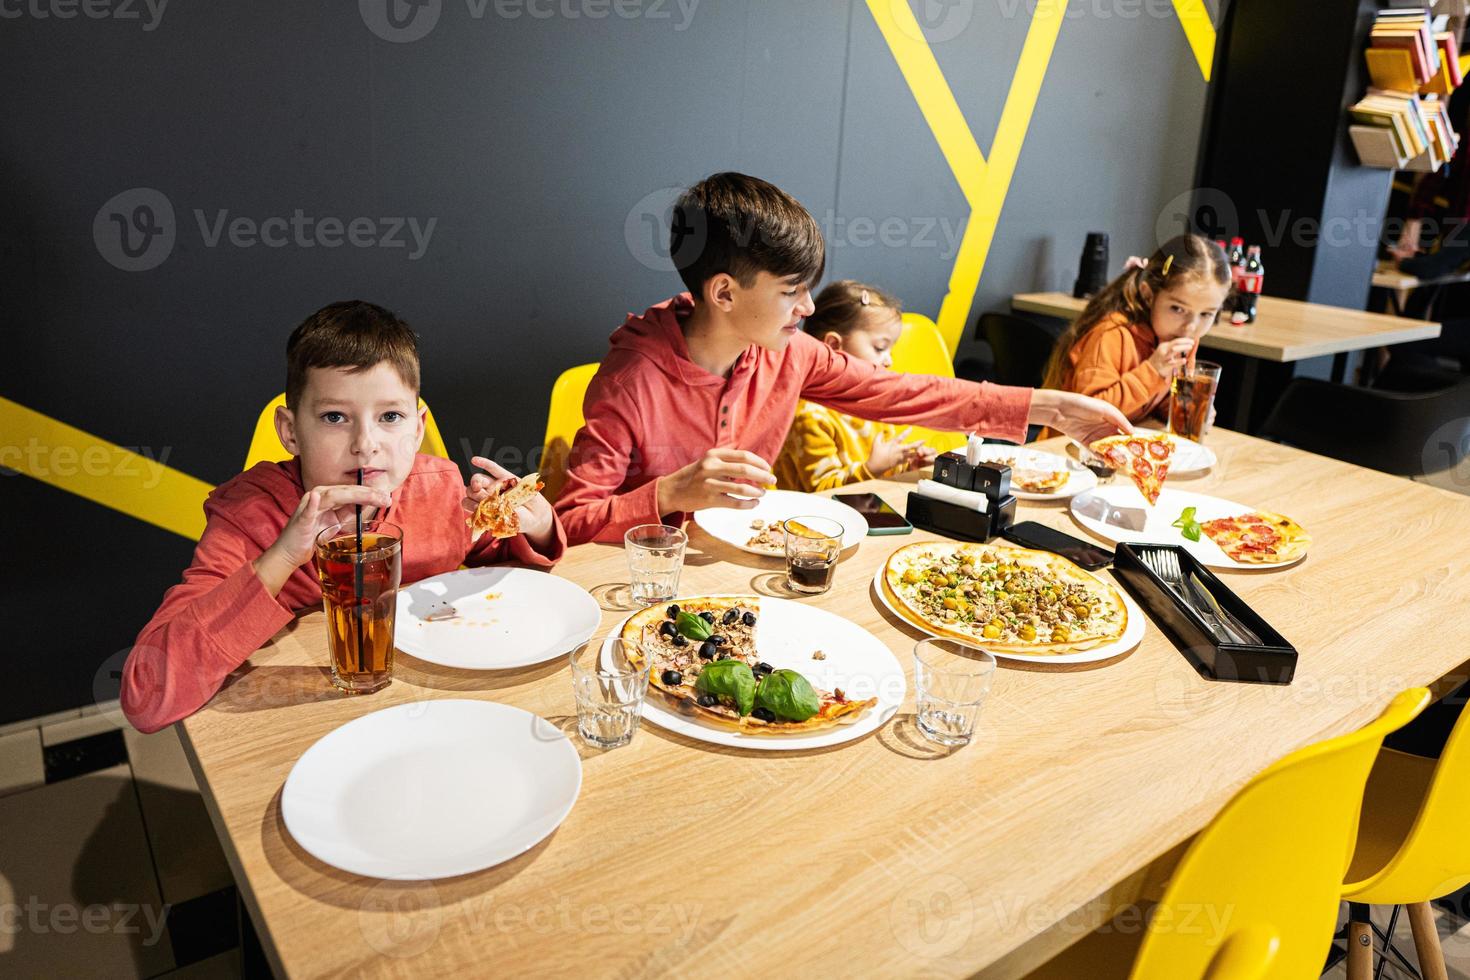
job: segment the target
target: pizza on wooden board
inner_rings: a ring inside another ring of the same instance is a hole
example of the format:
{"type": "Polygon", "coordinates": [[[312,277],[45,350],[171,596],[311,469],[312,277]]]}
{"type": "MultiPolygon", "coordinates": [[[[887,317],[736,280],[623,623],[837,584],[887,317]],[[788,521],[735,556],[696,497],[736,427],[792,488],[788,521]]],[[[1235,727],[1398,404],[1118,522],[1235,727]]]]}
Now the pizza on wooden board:
{"type": "MultiPolygon", "coordinates": [[[[639,663],[646,657],[650,664],[649,685],[682,712],[700,719],[749,734],[773,735],[807,733],[856,720],[863,711],[877,704],[877,697],[852,701],[839,689],[828,691],[814,685],[796,670],[774,668],[760,659],[757,641],[761,604],[758,596],[708,596],[684,599],[675,605],[650,607],[630,617],[622,628],[622,639],[637,652],[630,655],[639,663]]],[[[813,651],[814,659],[825,659],[821,651],[813,651]]]]}
{"type": "Polygon", "coordinates": [[[1056,554],[1019,548],[950,542],[917,543],[899,549],[887,560],[882,581],[886,596],[903,618],[926,632],[972,642],[993,653],[1047,655],[1092,649],[1121,638],[1128,624],[1127,608],[1116,588],[1056,554]]]}

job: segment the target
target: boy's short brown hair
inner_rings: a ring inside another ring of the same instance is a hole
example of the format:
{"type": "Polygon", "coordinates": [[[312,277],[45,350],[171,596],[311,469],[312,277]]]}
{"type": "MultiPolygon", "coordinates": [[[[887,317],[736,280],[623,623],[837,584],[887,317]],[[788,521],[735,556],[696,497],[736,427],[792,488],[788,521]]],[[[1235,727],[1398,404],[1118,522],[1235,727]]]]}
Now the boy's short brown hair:
{"type": "Polygon", "coordinates": [[[798,276],[809,285],[820,279],[825,266],[825,245],[821,231],[810,213],[789,195],[767,181],[735,172],[716,173],[685,191],[674,205],[670,239],[670,255],[686,287],[698,298],[705,283],[714,276],[726,272],[748,289],[762,271],[783,278],[798,276]]]}
{"type": "Polygon", "coordinates": [[[304,389],[309,369],[343,367],[356,371],[366,370],[386,361],[417,396],[420,388],[420,367],[415,333],[409,326],[392,312],[371,303],[355,300],[335,303],[318,310],[294,329],[287,343],[287,376],[285,396],[287,408],[295,412],[304,389]]]}

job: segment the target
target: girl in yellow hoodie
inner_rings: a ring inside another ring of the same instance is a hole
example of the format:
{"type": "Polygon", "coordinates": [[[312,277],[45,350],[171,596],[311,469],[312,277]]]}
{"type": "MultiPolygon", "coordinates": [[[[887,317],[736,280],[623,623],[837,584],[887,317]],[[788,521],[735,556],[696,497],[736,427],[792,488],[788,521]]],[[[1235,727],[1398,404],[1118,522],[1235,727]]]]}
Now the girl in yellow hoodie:
{"type": "MultiPolygon", "coordinates": [[[[918,441],[906,441],[909,429],[892,424],[859,419],[803,399],[798,405],[796,415],[774,468],[779,488],[809,492],[821,491],[933,464],[935,452],[918,441]]],[[[844,279],[826,286],[815,300],[815,310],[805,321],[803,330],[831,348],[889,369],[892,364],[891,351],[902,331],[901,306],[896,299],[874,286],[844,279]]]]}

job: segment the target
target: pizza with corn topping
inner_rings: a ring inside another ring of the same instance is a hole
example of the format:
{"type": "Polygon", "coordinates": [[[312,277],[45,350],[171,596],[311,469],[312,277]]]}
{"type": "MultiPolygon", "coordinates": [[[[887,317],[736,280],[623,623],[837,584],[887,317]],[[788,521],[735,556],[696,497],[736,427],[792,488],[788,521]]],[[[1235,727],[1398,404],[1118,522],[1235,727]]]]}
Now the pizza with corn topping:
{"type": "Polygon", "coordinates": [[[909,545],[891,555],[884,569],[883,586],[890,601],[902,617],[925,632],[970,641],[992,652],[1034,655],[1067,653],[1095,648],[1121,638],[1127,626],[1127,609],[1118,590],[1060,556],[1044,552],[992,545],[935,542],[909,545]]]}

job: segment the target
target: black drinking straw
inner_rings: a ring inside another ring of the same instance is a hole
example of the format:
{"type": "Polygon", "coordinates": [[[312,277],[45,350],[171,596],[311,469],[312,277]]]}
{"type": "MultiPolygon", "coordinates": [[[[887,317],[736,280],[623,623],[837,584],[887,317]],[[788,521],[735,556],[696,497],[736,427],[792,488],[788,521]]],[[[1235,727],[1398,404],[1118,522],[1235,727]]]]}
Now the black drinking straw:
{"type": "MultiPolygon", "coordinates": [[[[355,507],[356,535],[356,545],[357,557],[355,563],[354,577],[358,666],[359,671],[365,670],[364,661],[362,622],[363,582],[363,571],[362,556],[363,550],[361,504],[357,503],[355,507]]],[[[357,484],[360,488],[363,483],[363,472],[360,466],[357,471],[357,484]]]]}

